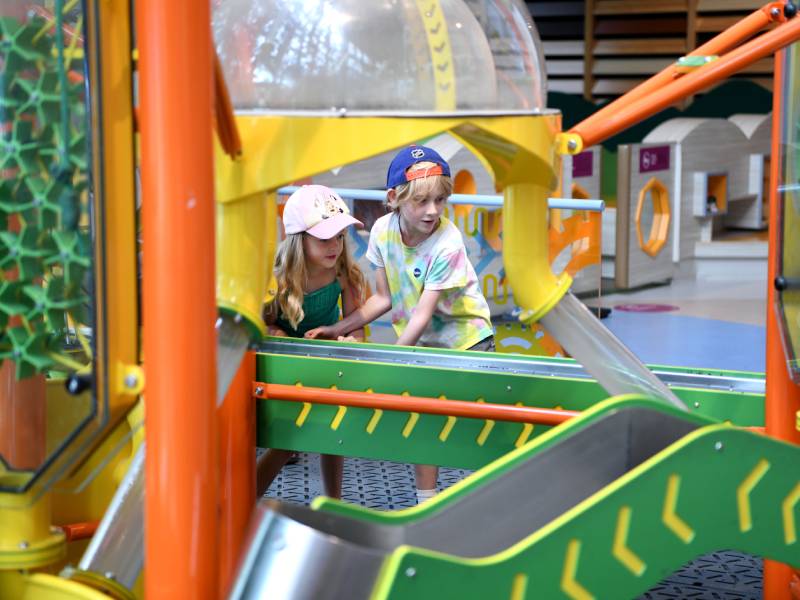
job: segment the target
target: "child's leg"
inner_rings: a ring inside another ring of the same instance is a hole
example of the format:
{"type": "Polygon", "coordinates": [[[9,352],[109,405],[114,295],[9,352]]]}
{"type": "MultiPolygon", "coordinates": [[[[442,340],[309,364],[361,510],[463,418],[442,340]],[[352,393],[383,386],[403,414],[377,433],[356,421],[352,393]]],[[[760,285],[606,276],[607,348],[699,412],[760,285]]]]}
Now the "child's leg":
{"type": "Polygon", "coordinates": [[[436,488],[438,476],[438,467],[429,465],[415,465],[416,492],[418,503],[421,503],[428,499],[432,498],[436,493],[436,488]]]}
{"type": "Polygon", "coordinates": [[[258,460],[256,466],[256,488],[257,498],[262,497],[280,471],[292,455],[293,451],[277,449],[268,449],[258,460]]]}
{"type": "Polygon", "coordinates": [[[322,476],[326,493],[330,497],[340,499],[342,492],[343,466],[344,457],[336,455],[330,455],[320,454],[322,476]]]}

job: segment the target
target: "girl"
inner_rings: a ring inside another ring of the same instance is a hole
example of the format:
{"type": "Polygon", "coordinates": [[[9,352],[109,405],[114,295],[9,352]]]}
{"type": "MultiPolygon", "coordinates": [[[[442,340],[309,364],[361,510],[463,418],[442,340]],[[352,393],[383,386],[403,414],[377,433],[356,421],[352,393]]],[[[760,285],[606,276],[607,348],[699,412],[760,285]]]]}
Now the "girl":
{"type": "MultiPolygon", "coordinates": [[[[393,326],[399,337],[396,344],[473,350],[494,351],[493,331],[488,305],[480,289],[475,271],[468,259],[461,234],[454,224],[443,216],[445,204],[452,191],[449,166],[435,150],[423,146],[412,146],[399,152],[391,162],[387,177],[387,205],[393,212],[378,219],[371,230],[367,257],[376,267],[376,292],[360,307],[340,322],[308,331],[304,337],[329,337],[334,339],[372,321],[391,309],[393,326]]],[[[418,502],[434,496],[438,471],[437,467],[417,465],[416,470],[418,502]]]]}
{"type": "MultiPolygon", "coordinates": [[[[340,297],[344,315],[348,316],[363,303],[365,292],[365,277],[350,257],[345,244],[345,229],[351,225],[363,227],[362,223],[351,216],[348,207],[336,193],[323,185],[305,185],[290,196],[284,207],[283,220],[286,237],[280,244],[276,254],[275,269],[278,291],[273,301],[265,307],[264,318],[270,335],[300,337],[313,328],[333,325],[339,320],[340,312],[338,304],[340,297]]],[[[271,449],[259,460],[257,474],[257,491],[260,498],[293,454],[287,450],[271,449]]],[[[326,493],[331,497],[340,498],[343,463],[342,456],[321,455],[321,467],[326,493]]],[[[363,329],[355,329],[347,340],[364,341],[363,329]]]]}

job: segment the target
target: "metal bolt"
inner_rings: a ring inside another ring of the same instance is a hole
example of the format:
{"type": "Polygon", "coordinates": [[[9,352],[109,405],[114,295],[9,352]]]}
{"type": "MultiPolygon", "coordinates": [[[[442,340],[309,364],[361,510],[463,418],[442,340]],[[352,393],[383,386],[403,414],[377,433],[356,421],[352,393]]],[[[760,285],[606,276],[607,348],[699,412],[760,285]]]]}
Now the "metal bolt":
{"type": "Polygon", "coordinates": [[[415,577],[416,573],[416,569],[412,567],[410,567],[406,569],[405,574],[407,577],[411,578],[415,577]]]}
{"type": "Polygon", "coordinates": [[[339,378],[343,377],[343,373],[342,371],[338,371],[338,376],[339,378]]]}
{"type": "Polygon", "coordinates": [[[264,390],[265,389],[261,386],[257,386],[255,389],[255,392],[256,396],[259,396],[263,394],[264,390]]]}
{"type": "Polygon", "coordinates": [[[714,446],[714,449],[719,452],[723,450],[723,443],[719,441],[717,441],[714,446]]]}
{"type": "Polygon", "coordinates": [[[29,542],[25,540],[24,540],[19,543],[19,548],[24,550],[25,549],[29,548],[29,542]]]}
{"type": "Polygon", "coordinates": [[[780,9],[776,8],[772,8],[770,12],[772,17],[777,18],[780,14],[780,9]]]}
{"type": "Polygon", "coordinates": [[[512,387],[511,385],[507,385],[506,388],[507,391],[510,392],[512,391],[512,387]]]}
{"type": "Polygon", "coordinates": [[[697,408],[701,407],[700,406],[700,403],[696,401],[694,403],[694,407],[697,408]]]}
{"type": "Polygon", "coordinates": [[[125,377],[124,382],[125,386],[130,389],[134,389],[138,383],[138,379],[135,374],[130,374],[125,377]]]}
{"type": "Polygon", "coordinates": [[[338,442],[339,445],[343,444],[343,440],[341,439],[339,439],[338,442]]]}
{"type": "Polygon", "coordinates": [[[111,580],[115,580],[115,575],[113,572],[109,571],[108,571],[104,573],[105,578],[111,580]]]}
{"type": "Polygon", "coordinates": [[[567,141],[567,146],[568,150],[573,151],[577,149],[578,145],[577,141],[575,139],[571,139],[567,141]]]}

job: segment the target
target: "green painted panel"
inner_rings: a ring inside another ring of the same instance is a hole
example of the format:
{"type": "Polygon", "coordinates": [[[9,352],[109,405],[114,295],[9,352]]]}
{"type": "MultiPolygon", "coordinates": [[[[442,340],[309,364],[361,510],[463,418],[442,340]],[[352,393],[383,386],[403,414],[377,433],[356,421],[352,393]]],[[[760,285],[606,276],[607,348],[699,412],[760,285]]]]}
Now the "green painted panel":
{"type": "Polygon", "coordinates": [[[800,566],[800,479],[795,468],[800,460],[800,448],[720,424],[695,430],[504,552],[477,559],[466,559],[406,546],[399,547],[387,560],[373,596],[374,600],[434,597],[439,599],[505,597],[571,598],[580,599],[637,597],[692,558],[716,550],[729,548],[800,566]]]}
{"type": "MultiPolygon", "coordinates": [[[[524,424],[457,419],[446,436],[447,416],[419,415],[414,425],[411,413],[385,411],[378,418],[372,409],[349,408],[341,415],[338,406],[312,405],[299,426],[298,419],[305,410],[300,402],[258,401],[258,442],[260,446],[396,461],[474,469],[481,467],[550,429],[545,426],[535,426],[528,433],[524,424]]],[[[419,366],[385,364],[360,361],[267,354],[258,354],[257,377],[259,381],[361,391],[434,397],[511,405],[521,402],[525,406],[585,410],[607,397],[607,393],[591,380],[440,368],[425,366],[425,352],[415,348],[414,354],[419,366]]],[[[721,390],[673,389],[685,401],[694,413],[723,420],[728,418],[738,425],[763,425],[763,396],[721,390]]],[[[555,364],[565,359],[551,359],[555,364]]]]}

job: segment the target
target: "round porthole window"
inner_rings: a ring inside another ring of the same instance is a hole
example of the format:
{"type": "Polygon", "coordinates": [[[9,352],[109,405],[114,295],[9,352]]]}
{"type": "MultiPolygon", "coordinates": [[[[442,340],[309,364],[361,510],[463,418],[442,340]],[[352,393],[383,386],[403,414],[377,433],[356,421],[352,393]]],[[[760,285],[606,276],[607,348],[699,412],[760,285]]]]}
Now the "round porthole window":
{"type": "Polygon", "coordinates": [[[639,247],[647,254],[652,257],[656,257],[666,243],[669,229],[671,215],[669,193],[666,187],[657,179],[653,177],[644,185],[639,194],[635,217],[636,229],[639,247]]]}

